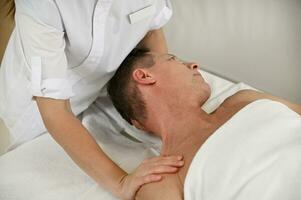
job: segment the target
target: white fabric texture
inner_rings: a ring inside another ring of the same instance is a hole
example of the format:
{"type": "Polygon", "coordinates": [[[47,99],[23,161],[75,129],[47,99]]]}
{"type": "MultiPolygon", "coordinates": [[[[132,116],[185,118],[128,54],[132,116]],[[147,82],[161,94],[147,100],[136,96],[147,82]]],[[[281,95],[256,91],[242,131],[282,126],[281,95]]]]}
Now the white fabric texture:
{"type": "Polygon", "coordinates": [[[16,26],[8,44],[0,69],[0,117],[5,123],[10,133],[10,149],[14,148],[21,144],[34,138],[46,131],[36,104],[32,97],[37,96],[48,97],[56,99],[70,99],[72,110],[76,116],[87,109],[98,96],[102,89],[126,56],[153,27],[159,28],[166,24],[171,16],[172,11],[168,0],[155,0],[151,2],[147,0],[118,1],[108,0],[93,0],[89,1],[75,0],[71,2],[62,0],[16,0],[16,26]],[[132,25],[127,16],[151,5],[155,6],[155,12],[132,25]]]}
{"type": "Polygon", "coordinates": [[[251,103],[237,113],[221,127],[201,146],[192,162],[187,175],[184,188],[185,200],[255,200],[297,200],[301,199],[301,134],[301,116],[296,113],[281,103],[263,99],[251,103]]]}
{"type": "MultiPolygon", "coordinates": [[[[0,199],[11,200],[21,200],[25,199],[38,200],[51,200],[55,199],[60,200],[72,200],[76,199],[81,200],[91,200],[95,199],[100,200],[115,200],[112,196],[98,185],[76,166],[69,157],[55,141],[51,138],[49,134],[44,134],[27,143],[20,146],[20,147],[9,152],[0,157],[0,199]]],[[[160,143],[157,138],[154,138],[147,135],[139,135],[136,139],[146,143],[135,142],[118,133],[122,131],[116,121],[106,114],[98,111],[104,108],[96,103],[84,113],[82,122],[94,136],[107,154],[118,164],[124,169],[129,172],[136,168],[143,159],[157,154],[160,147],[160,143]],[[105,129],[101,132],[103,124],[112,124],[105,129]]],[[[229,96],[240,89],[249,88],[249,86],[242,86],[242,84],[235,84],[202,71],[204,77],[212,87],[212,96],[207,103],[210,103],[209,109],[217,107],[221,100],[227,97],[227,90],[229,96]]],[[[128,132],[134,137],[139,133],[128,132]]]]}

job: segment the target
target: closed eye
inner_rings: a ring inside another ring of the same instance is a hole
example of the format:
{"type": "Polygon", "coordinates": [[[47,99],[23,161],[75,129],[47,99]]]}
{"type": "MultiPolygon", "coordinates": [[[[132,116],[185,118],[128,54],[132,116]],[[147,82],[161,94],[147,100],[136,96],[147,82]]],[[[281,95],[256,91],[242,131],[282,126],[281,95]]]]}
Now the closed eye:
{"type": "Polygon", "coordinates": [[[168,60],[177,60],[176,56],[172,55],[171,56],[168,60]]]}

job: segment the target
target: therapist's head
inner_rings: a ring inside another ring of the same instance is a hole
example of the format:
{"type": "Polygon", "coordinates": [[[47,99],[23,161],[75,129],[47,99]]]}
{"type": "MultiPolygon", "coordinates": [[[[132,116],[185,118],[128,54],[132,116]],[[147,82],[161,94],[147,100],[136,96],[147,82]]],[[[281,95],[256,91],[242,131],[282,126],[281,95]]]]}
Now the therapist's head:
{"type": "Polygon", "coordinates": [[[125,120],[141,129],[147,129],[147,131],[152,131],[145,125],[154,119],[152,113],[165,109],[175,109],[183,105],[199,107],[209,98],[211,92],[209,86],[204,80],[198,70],[198,64],[180,61],[177,57],[171,54],[161,54],[150,51],[146,49],[139,49],[135,48],[126,58],[118,69],[113,77],[109,82],[108,87],[108,92],[116,108],[125,120]]]}

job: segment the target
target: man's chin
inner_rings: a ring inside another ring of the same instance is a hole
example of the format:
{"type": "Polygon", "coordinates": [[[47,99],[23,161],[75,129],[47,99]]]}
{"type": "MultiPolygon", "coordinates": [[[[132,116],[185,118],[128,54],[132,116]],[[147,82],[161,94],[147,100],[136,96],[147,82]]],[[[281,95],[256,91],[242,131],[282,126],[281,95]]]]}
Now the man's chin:
{"type": "Polygon", "coordinates": [[[203,89],[204,93],[207,97],[208,100],[211,95],[211,89],[210,85],[206,82],[203,84],[203,89]]]}
{"type": "Polygon", "coordinates": [[[206,82],[202,84],[202,88],[199,90],[201,90],[200,99],[199,99],[200,106],[201,108],[210,97],[211,95],[211,89],[209,85],[210,84],[207,84],[206,82]]]}

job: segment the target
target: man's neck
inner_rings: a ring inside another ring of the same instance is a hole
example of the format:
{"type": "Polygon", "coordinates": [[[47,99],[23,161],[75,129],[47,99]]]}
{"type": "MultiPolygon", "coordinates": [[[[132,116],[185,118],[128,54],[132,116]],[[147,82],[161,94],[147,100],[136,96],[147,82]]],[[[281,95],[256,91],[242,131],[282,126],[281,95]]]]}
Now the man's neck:
{"type": "Polygon", "coordinates": [[[200,147],[215,130],[219,126],[218,121],[215,115],[210,115],[205,112],[199,107],[194,109],[181,109],[181,112],[175,113],[169,113],[168,117],[164,118],[164,114],[160,116],[160,125],[158,129],[163,143],[161,151],[161,155],[183,155],[184,157],[185,164],[177,174],[179,183],[183,184],[188,170],[194,156],[200,147]]]}
{"type": "Polygon", "coordinates": [[[174,115],[168,115],[174,117],[169,117],[161,120],[160,134],[162,138],[163,144],[161,154],[165,155],[178,154],[184,152],[183,149],[185,150],[187,146],[196,145],[200,146],[211,134],[215,126],[216,128],[216,120],[213,115],[209,115],[200,108],[197,109],[199,110],[197,113],[196,109],[187,110],[183,110],[178,113],[174,113],[174,115]]]}

